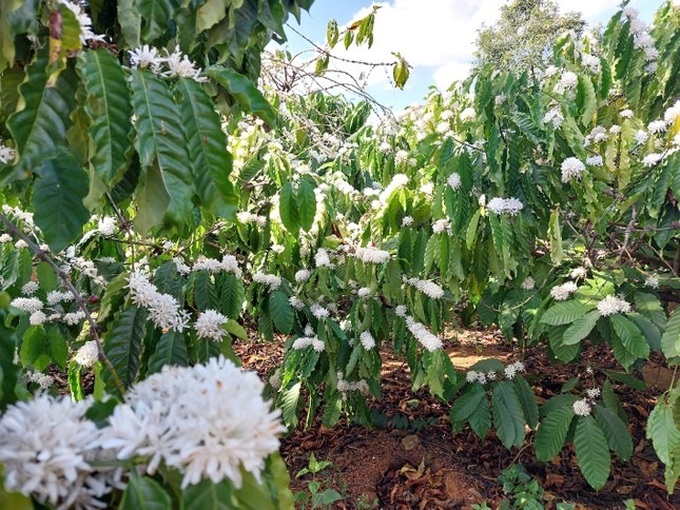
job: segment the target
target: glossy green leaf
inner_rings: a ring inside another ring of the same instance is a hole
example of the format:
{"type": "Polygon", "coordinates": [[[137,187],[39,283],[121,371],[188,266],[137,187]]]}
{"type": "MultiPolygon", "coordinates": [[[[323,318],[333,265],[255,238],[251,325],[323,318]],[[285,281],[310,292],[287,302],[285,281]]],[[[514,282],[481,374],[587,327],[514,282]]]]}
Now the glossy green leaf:
{"type": "Polygon", "coordinates": [[[130,479],[120,502],[119,510],[172,510],[172,504],[170,496],[158,482],[147,476],[141,477],[137,475],[133,475],[130,479]]]}
{"type": "Polygon", "coordinates": [[[71,125],[70,115],[76,105],[77,76],[70,68],[61,73],[53,87],[47,87],[47,56],[41,52],[36,59],[27,69],[27,80],[19,88],[21,96],[16,112],[7,120],[7,127],[16,142],[20,158],[15,166],[6,168],[0,175],[0,186],[16,180],[26,178],[43,162],[67,147],[66,134],[71,125]]]}
{"type": "Polygon", "coordinates": [[[182,225],[191,214],[194,189],[188,154],[180,116],[168,84],[147,70],[132,70],[130,83],[133,108],[136,118],[135,128],[137,133],[135,143],[142,166],[147,172],[140,180],[140,191],[137,196],[138,213],[135,219],[136,224],[143,234],[158,221],[158,216],[162,213],[164,219],[173,225],[182,225]],[[163,200],[167,194],[169,201],[163,200]]]}
{"type": "Polygon", "coordinates": [[[576,300],[569,300],[571,301],[560,302],[555,304],[546,311],[541,318],[541,322],[553,326],[569,324],[580,318],[595,307],[592,305],[588,305],[576,300]]]}
{"type": "Polygon", "coordinates": [[[41,165],[33,170],[40,176],[35,183],[32,199],[36,225],[42,230],[45,240],[53,252],[57,253],[71,244],[82,234],[82,227],[89,220],[90,214],[83,204],[83,200],[88,190],[87,177],[74,158],[66,153],[62,152],[52,159],[45,159],[41,165]]]}
{"type": "Polygon", "coordinates": [[[182,3],[182,0],[135,0],[135,8],[141,15],[144,21],[142,28],[142,35],[144,42],[150,42],[164,34],[168,29],[175,10],[179,8],[182,3]]]}
{"type": "Polygon", "coordinates": [[[680,363],[680,313],[676,309],[667,322],[661,341],[662,350],[665,356],[675,364],[680,363]]]}
{"type": "Polygon", "coordinates": [[[232,488],[228,480],[216,484],[209,480],[202,480],[200,483],[189,486],[182,491],[181,510],[230,510],[234,508],[232,498],[232,488]]]}
{"type": "Polygon", "coordinates": [[[680,430],[676,424],[673,415],[673,411],[666,401],[660,400],[649,415],[646,428],[646,435],[647,439],[651,439],[655,451],[660,460],[666,465],[672,464],[673,460],[673,451],[680,447],[680,430]]]}
{"type": "Polygon", "coordinates": [[[572,407],[572,403],[565,402],[565,404],[556,408],[547,414],[540,424],[536,433],[535,444],[536,458],[541,461],[547,462],[561,451],[565,442],[571,422],[575,415],[572,407]]]}
{"type": "Polygon", "coordinates": [[[273,322],[278,331],[285,334],[289,334],[292,330],[294,319],[294,310],[290,304],[288,296],[280,290],[275,290],[269,294],[269,308],[273,322]]]}
{"type": "Polygon", "coordinates": [[[316,211],[316,198],[313,187],[307,179],[302,179],[299,184],[296,196],[296,201],[299,213],[299,218],[300,226],[303,230],[308,231],[312,228],[316,211]]]}
{"type": "MultiPolygon", "coordinates": [[[[147,310],[133,306],[122,311],[113,323],[104,339],[104,350],[125,387],[129,386],[135,382],[140,368],[140,362],[147,322],[147,310]]],[[[103,374],[108,388],[114,389],[113,377],[105,370],[103,374]]]]}
{"type": "Polygon", "coordinates": [[[514,446],[520,446],[524,442],[525,434],[525,420],[520,402],[512,384],[507,381],[501,381],[496,384],[493,390],[492,397],[493,419],[498,437],[506,448],[510,449],[514,446]]]}
{"type": "Polygon", "coordinates": [[[594,406],[594,416],[597,423],[603,432],[608,442],[610,449],[617,453],[619,457],[624,460],[629,460],[633,452],[633,443],[625,423],[613,412],[606,407],[599,405],[594,406]]]}
{"type": "Polygon", "coordinates": [[[535,396],[533,391],[527,382],[523,377],[516,376],[513,380],[513,384],[518,398],[521,404],[524,416],[529,427],[533,429],[537,426],[539,419],[539,411],[535,396]]]}
{"type": "Polygon", "coordinates": [[[614,330],[628,352],[640,358],[647,358],[650,352],[649,345],[639,328],[631,321],[622,314],[615,314],[609,317],[614,330]]]}
{"type": "Polygon", "coordinates": [[[272,128],[276,122],[276,115],[273,109],[253,82],[246,77],[230,69],[215,66],[205,69],[205,75],[213,79],[227,90],[232,97],[236,100],[245,111],[256,115],[266,122],[272,128]]]}
{"type": "Polygon", "coordinates": [[[282,222],[288,231],[296,234],[299,229],[299,213],[295,198],[295,194],[292,183],[288,182],[281,188],[279,203],[279,211],[282,222]]]}
{"type": "Polygon", "coordinates": [[[175,331],[168,331],[161,336],[156,345],[154,353],[149,357],[148,364],[148,374],[160,372],[164,366],[189,366],[189,360],[186,342],[182,333],[175,331]]]}
{"type": "Polygon", "coordinates": [[[455,400],[451,408],[450,413],[451,423],[463,423],[472,415],[476,408],[481,406],[482,400],[486,400],[486,392],[481,384],[471,384],[460,397],[455,400]]]}
{"type": "Polygon", "coordinates": [[[81,52],[78,58],[77,69],[87,93],[85,109],[91,123],[88,131],[90,140],[95,148],[90,159],[93,171],[109,189],[120,180],[128,164],[128,154],[132,145],[130,140],[132,108],[130,104],[130,95],[124,72],[116,57],[106,48],[92,51],[81,52]]]}
{"type": "Polygon", "coordinates": [[[570,325],[564,333],[562,342],[566,345],[575,345],[588,336],[595,326],[601,316],[598,310],[592,310],[575,321],[570,325]]]}
{"type": "Polygon", "coordinates": [[[603,488],[610,474],[610,469],[611,457],[606,437],[592,416],[579,416],[577,420],[574,437],[574,443],[578,465],[588,484],[596,490],[603,488]]]}
{"type": "Polygon", "coordinates": [[[214,108],[214,104],[201,85],[189,78],[180,78],[175,88],[181,95],[180,105],[182,122],[188,143],[189,160],[197,191],[203,205],[221,217],[231,217],[235,212],[238,200],[229,176],[232,168],[232,159],[226,147],[227,143],[226,137],[221,127],[221,119],[214,108]]]}

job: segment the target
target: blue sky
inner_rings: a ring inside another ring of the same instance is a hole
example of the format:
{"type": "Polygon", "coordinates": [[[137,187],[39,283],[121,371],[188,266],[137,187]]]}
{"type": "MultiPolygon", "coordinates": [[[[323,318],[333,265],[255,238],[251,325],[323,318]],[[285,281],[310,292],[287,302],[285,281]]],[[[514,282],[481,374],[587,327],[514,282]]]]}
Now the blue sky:
{"type": "MultiPolygon", "coordinates": [[[[391,0],[379,3],[384,7],[377,12],[375,27],[375,42],[371,51],[364,48],[337,52],[342,57],[378,62],[394,60],[390,52],[399,51],[413,67],[409,81],[403,92],[390,86],[386,70],[377,69],[370,76],[368,90],[379,102],[399,110],[412,103],[421,101],[432,84],[444,90],[453,79],[460,79],[467,75],[477,30],[483,23],[492,24],[497,20],[499,7],[507,0],[391,0]]],[[[309,14],[305,13],[299,28],[294,20],[289,21],[310,39],[323,45],[327,21],[333,17],[342,26],[369,12],[373,2],[365,0],[315,0],[309,14]]],[[[618,8],[619,0],[556,0],[563,11],[579,10],[589,24],[605,23],[618,8]]],[[[664,0],[632,0],[629,5],[639,10],[641,18],[649,23],[664,0]]],[[[293,53],[310,48],[310,44],[288,29],[289,39],[286,48],[293,53]]],[[[362,69],[350,65],[346,70],[357,76],[362,69]]]]}

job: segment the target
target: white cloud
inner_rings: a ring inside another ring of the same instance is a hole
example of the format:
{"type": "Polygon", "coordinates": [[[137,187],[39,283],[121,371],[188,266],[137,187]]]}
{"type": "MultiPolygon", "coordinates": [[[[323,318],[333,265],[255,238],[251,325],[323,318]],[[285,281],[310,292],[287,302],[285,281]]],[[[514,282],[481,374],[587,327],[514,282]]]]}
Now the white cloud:
{"type": "MultiPolygon", "coordinates": [[[[478,29],[484,24],[493,24],[499,19],[499,8],[513,0],[394,0],[377,4],[382,7],[377,11],[374,29],[374,45],[370,50],[365,46],[359,48],[352,46],[347,52],[340,41],[332,53],[350,60],[373,62],[395,62],[392,52],[400,52],[413,67],[411,74],[428,75],[427,82],[434,83],[441,89],[448,87],[452,81],[465,78],[472,63],[478,29]]],[[[614,13],[620,0],[556,0],[562,12],[580,11],[587,22],[592,25],[614,13]]],[[[368,74],[367,82],[376,90],[389,85],[391,70],[376,68],[368,74]]],[[[331,69],[338,69],[357,77],[365,77],[367,68],[346,62],[331,63],[331,69]]],[[[371,7],[366,7],[357,13],[353,19],[361,18],[371,13],[371,7]]],[[[632,0],[631,5],[642,4],[651,0],[632,0]]],[[[340,74],[336,74],[337,78],[342,79],[340,74]]]]}

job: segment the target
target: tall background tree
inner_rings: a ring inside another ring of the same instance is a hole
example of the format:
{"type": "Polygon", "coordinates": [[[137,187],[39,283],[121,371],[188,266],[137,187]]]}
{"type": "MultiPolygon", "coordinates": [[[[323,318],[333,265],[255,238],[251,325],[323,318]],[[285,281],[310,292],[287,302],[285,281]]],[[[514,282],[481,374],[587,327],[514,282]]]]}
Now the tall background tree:
{"type": "Polygon", "coordinates": [[[517,72],[522,72],[528,69],[539,67],[549,58],[552,46],[558,37],[567,30],[573,30],[580,35],[585,23],[579,12],[560,13],[557,4],[551,0],[515,0],[512,4],[501,7],[501,17],[495,25],[489,26],[483,25],[478,34],[476,58],[479,65],[493,64],[498,70],[517,72]]]}

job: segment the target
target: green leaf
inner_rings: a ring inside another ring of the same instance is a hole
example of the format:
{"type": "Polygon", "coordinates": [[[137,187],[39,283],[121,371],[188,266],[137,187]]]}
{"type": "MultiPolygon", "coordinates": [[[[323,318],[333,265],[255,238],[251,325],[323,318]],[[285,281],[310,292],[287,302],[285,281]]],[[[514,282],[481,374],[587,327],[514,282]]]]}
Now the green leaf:
{"type": "Polygon", "coordinates": [[[626,350],[639,358],[648,358],[650,350],[648,343],[640,330],[633,322],[621,314],[613,314],[610,319],[613,328],[626,350]]]}
{"type": "Polygon", "coordinates": [[[158,482],[151,478],[146,476],[141,477],[133,474],[130,479],[123,495],[119,506],[120,510],[172,510],[171,497],[158,482]]]}
{"type": "Polygon", "coordinates": [[[13,181],[26,178],[43,162],[67,147],[66,134],[71,125],[70,115],[76,105],[75,94],[77,87],[77,79],[74,73],[69,69],[61,73],[53,87],[47,87],[47,56],[41,52],[33,63],[28,67],[26,80],[20,87],[21,98],[17,107],[17,112],[10,116],[7,122],[7,127],[16,142],[20,159],[14,167],[6,167],[7,172],[0,173],[0,187],[13,181]]]}
{"type": "Polygon", "coordinates": [[[596,490],[600,490],[605,485],[610,473],[610,469],[611,457],[606,437],[592,416],[580,416],[577,420],[574,438],[574,442],[578,464],[581,471],[589,485],[596,490]]]}
{"type": "Polygon", "coordinates": [[[216,278],[216,283],[218,291],[219,301],[219,311],[231,319],[235,319],[240,315],[244,300],[244,288],[241,280],[232,273],[225,274],[221,272],[216,278]]]}
{"type": "Polygon", "coordinates": [[[336,391],[331,398],[327,399],[323,414],[322,421],[325,427],[333,427],[338,421],[341,415],[342,409],[342,403],[343,401],[341,393],[336,391]]]}
{"type": "Polygon", "coordinates": [[[216,484],[209,480],[203,480],[195,485],[191,485],[182,491],[181,510],[230,510],[234,508],[232,500],[232,491],[231,486],[228,480],[216,484]]]}
{"type": "Polygon", "coordinates": [[[661,343],[663,353],[669,361],[669,364],[678,364],[680,356],[680,313],[676,309],[667,322],[664,333],[662,336],[661,343]]]}
{"type": "Polygon", "coordinates": [[[572,323],[564,333],[562,341],[566,345],[573,345],[577,344],[582,340],[587,337],[594,327],[601,316],[598,310],[592,310],[572,323]]]}
{"type": "Polygon", "coordinates": [[[282,417],[285,424],[291,429],[295,427],[298,423],[297,412],[297,408],[299,400],[301,387],[301,382],[298,382],[291,387],[282,391],[281,401],[282,417]]]}
{"type": "Polygon", "coordinates": [[[338,22],[334,19],[330,19],[327,25],[326,38],[328,46],[332,49],[336,45],[338,41],[339,35],[338,22]]]}
{"type": "Polygon", "coordinates": [[[190,169],[189,158],[178,108],[174,101],[172,92],[166,83],[148,70],[131,70],[132,105],[137,119],[135,125],[137,136],[135,142],[142,166],[147,172],[142,174],[139,187],[145,191],[137,194],[138,215],[135,219],[136,224],[143,234],[156,223],[160,215],[164,215],[165,220],[175,225],[182,225],[192,213],[193,180],[190,169]],[[163,200],[165,194],[169,200],[163,200]]]}
{"type": "Polygon", "coordinates": [[[253,82],[246,77],[230,69],[213,66],[205,69],[205,74],[227,89],[229,93],[240,104],[244,111],[255,114],[267,123],[270,127],[274,127],[276,120],[275,112],[253,82]]]}
{"type": "Polygon", "coordinates": [[[553,326],[569,324],[580,318],[595,307],[576,300],[571,300],[564,302],[559,302],[548,309],[543,315],[540,322],[553,326]]]}
{"type": "Polygon", "coordinates": [[[233,319],[229,319],[225,325],[224,324],[224,329],[231,334],[243,340],[247,340],[248,336],[246,329],[240,324],[233,319]]]}
{"type": "Polygon", "coordinates": [[[310,230],[313,224],[316,211],[316,198],[313,187],[308,180],[304,179],[300,181],[296,196],[296,201],[299,213],[299,217],[300,227],[306,231],[310,230]]]}
{"type": "Polygon", "coordinates": [[[492,398],[493,410],[493,417],[497,435],[505,447],[509,449],[515,446],[519,446],[524,442],[525,434],[525,420],[520,402],[511,383],[507,381],[501,381],[496,384],[493,390],[492,398]]]}
{"type": "Polygon", "coordinates": [[[476,383],[468,386],[466,390],[453,404],[450,411],[450,418],[452,423],[463,423],[472,415],[476,408],[480,407],[482,400],[486,399],[486,393],[482,385],[476,383]]]}
{"type": "Polygon", "coordinates": [[[38,371],[42,371],[48,367],[51,361],[50,351],[45,330],[42,326],[30,326],[24,334],[21,345],[20,354],[20,358],[21,362],[24,367],[31,366],[38,371]]]}
{"type": "Polygon", "coordinates": [[[588,126],[592,121],[592,119],[597,110],[597,99],[593,83],[587,75],[580,73],[578,77],[577,96],[576,101],[581,104],[581,124],[588,126]]]}
{"type": "Polygon", "coordinates": [[[609,445],[610,449],[617,453],[623,460],[629,460],[633,452],[633,445],[632,440],[625,423],[613,412],[606,407],[597,404],[594,408],[594,416],[597,423],[604,433],[609,445]]]}
{"type": "Polygon", "coordinates": [[[195,33],[199,34],[203,31],[208,29],[215,25],[224,19],[227,13],[227,8],[231,6],[232,2],[231,0],[205,0],[196,11],[195,33]]]}
{"type": "Polygon", "coordinates": [[[221,118],[215,110],[213,102],[200,84],[190,78],[180,78],[176,86],[182,97],[180,103],[182,123],[187,138],[191,169],[202,204],[221,217],[231,217],[236,210],[238,199],[229,177],[232,167],[232,159],[227,149],[226,136],[221,128],[221,118]]]}
{"type": "Polygon", "coordinates": [[[88,132],[91,141],[95,148],[90,160],[94,172],[109,189],[120,181],[128,164],[128,153],[131,148],[130,133],[132,129],[130,121],[132,110],[125,74],[117,58],[107,48],[98,50],[81,52],[78,58],[77,69],[87,93],[87,99],[85,103],[85,110],[91,122],[88,132]]]}
{"type": "Polygon", "coordinates": [[[35,223],[42,230],[44,237],[52,252],[57,253],[64,249],[79,237],[82,233],[82,227],[89,219],[90,215],[82,201],[88,191],[87,177],[74,158],[66,153],[60,153],[53,159],[46,159],[35,171],[39,176],[35,184],[32,198],[32,202],[35,212],[35,223]]]}
{"type": "Polygon", "coordinates": [[[160,372],[164,366],[168,365],[173,366],[189,366],[189,360],[186,343],[182,333],[175,331],[169,331],[161,336],[156,345],[155,351],[150,357],[148,361],[148,369],[147,376],[152,373],[160,372]]]}
{"type": "Polygon", "coordinates": [[[68,357],[68,345],[66,340],[56,325],[47,330],[47,342],[50,355],[55,364],[59,366],[63,370],[65,369],[68,357]]]}
{"type": "Polygon", "coordinates": [[[280,193],[279,208],[280,217],[287,230],[292,233],[297,233],[299,229],[299,213],[295,199],[295,195],[292,183],[288,181],[281,189],[280,193]]]}
{"type": "Polygon", "coordinates": [[[141,15],[145,22],[142,29],[143,42],[150,42],[164,34],[168,29],[175,10],[179,8],[182,3],[181,0],[135,0],[135,5],[136,9],[141,15]]]}
{"type": "Polygon", "coordinates": [[[485,438],[491,426],[491,413],[488,400],[486,396],[483,400],[468,418],[468,422],[471,428],[479,438],[485,438]]]}
{"type": "Polygon", "coordinates": [[[274,325],[281,333],[287,334],[291,333],[294,322],[294,310],[290,304],[288,296],[280,290],[274,290],[269,296],[269,307],[274,325]]]}
{"type": "Polygon", "coordinates": [[[660,460],[667,466],[673,463],[673,451],[680,447],[680,432],[674,420],[672,409],[665,400],[660,399],[650,414],[647,422],[646,431],[646,438],[651,439],[656,453],[660,460]]]}
{"type": "Polygon", "coordinates": [[[546,462],[550,460],[562,450],[569,430],[570,425],[575,415],[572,407],[572,403],[565,402],[565,404],[552,410],[541,422],[536,433],[535,444],[536,458],[541,461],[546,462]]]}
{"type": "Polygon", "coordinates": [[[84,399],[84,394],[82,389],[81,380],[81,367],[74,359],[69,365],[67,375],[68,384],[71,397],[74,401],[80,401],[84,399]]]}
{"type": "Polygon", "coordinates": [[[398,60],[393,66],[393,77],[395,84],[398,88],[402,90],[408,79],[410,74],[409,65],[407,61],[402,57],[398,55],[398,60]]]}
{"type": "Polygon", "coordinates": [[[126,43],[127,48],[138,48],[141,44],[141,16],[135,5],[137,0],[118,0],[117,5],[118,22],[124,39],[126,43]]]}
{"type": "Polygon", "coordinates": [[[550,242],[550,254],[552,263],[557,266],[560,265],[564,256],[562,245],[561,229],[559,219],[559,209],[555,209],[550,216],[548,227],[548,235],[550,242]]]}
{"type": "Polygon", "coordinates": [[[522,406],[523,413],[527,423],[532,430],[537,426],[539,418],[539,412],[534,393],[524,377],[516,376],[513,380],[515,391],[522,406]]]}
{"type": "MultiPolygon", "coordinates": [[[[147,314],[146,310],[132,306],[121,312],[110,328],[104,340],[104,351],[116,370],[124,386],[129,387],[137,378],[147,321],[147,314]]],[[[104,376],[108,388],[114,388],[112,375],[105,371],[104,376]]]]}

